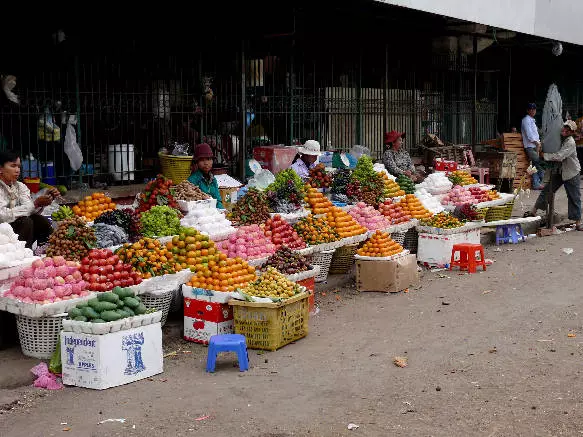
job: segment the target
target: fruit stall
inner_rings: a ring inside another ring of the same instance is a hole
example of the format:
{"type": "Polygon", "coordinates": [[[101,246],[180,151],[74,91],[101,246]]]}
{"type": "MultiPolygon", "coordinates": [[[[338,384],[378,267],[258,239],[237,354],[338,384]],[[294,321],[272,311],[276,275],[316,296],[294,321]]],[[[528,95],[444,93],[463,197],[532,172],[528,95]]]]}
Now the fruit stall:
{"type": "Polygon", "coordinates": [[[161,328],[172,311],[184,311],[184,340],[207,344],[212,335],[235,332],[246,335],[248,347],[275,350],[308,334],[309,318],[318,311],[314,297],[316,283],[326,281],[329,275],[355,272],[360,291],[399,292],[417,282],[417,261],[430,266],[447,264],[453,243],[461,241],[478,242],[490,208],[507,208],[514,197],[495,192],[491,186],[479,184],[464,171],[437,172],[418,185],[405,175],[394,177],[364,154],[353,169],[327,169],[322,163],[313,167],[305,184],[290,168],[275,174],[267,187],[249,186],[236,193],[242,184],[230,177],[221,182],[229,187],[229,209],[218,210],[215,201],[186,179],[177,184],[161,175],[149,182],[130,207],[118,205],[105,193],[95,193],[72,205],[62,205],[51,215],[55,230],[37,258],[17,240],[9,225],[0,225],[0,245],[5,246],[0,257],[0,310],[16,314],[23,354],[48,360],[60,348],[66,384],[101,389],[136,380],[122,377],[108,381],[105,370],[95,362],[82,364],[96,373],[94,381],[76,371],[72,364],[81,357],[71,345],[93,343],[102,347],[120,341],[122,350],[144,344],[145,335],[153,339],[148,352],[154,372],[161,372],[161,328]],[[380,272],[378,286],[364,278],[364,272],[380,272]]]}

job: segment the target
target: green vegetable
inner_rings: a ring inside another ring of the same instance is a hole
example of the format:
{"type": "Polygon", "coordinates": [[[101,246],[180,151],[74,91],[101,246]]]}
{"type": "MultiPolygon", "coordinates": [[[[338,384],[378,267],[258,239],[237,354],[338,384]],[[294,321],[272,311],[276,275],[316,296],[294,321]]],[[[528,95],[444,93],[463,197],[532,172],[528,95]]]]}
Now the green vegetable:
{"type": "Polygon", "coordinates": [[[100,318],[95,318],[97,319],[92,319],[91,322],[94,323],[106,323],[105,320],[104,320],[100,318]]]}
{"type": "Polygon", "coordinates": [[[109,311],[117,309],[117,304],[109,302],[98,302],[97,304],[91,306],[96,312],[100,313],[104,311],[109,311]]]}
{"type": "Polygon", "coordinates": [[[134,297],[135,293],[129,288],[114,287],[113,292],[114,293],[121,298],[130,297],[134,297]]]}
{"type": "Polygon", "coordinates": [[[135,316],[135,314],[134,310],[126,306],[125,306],[121,309],[124,311],[130,314],[130,318],[131,317],[135,316]]]}
{"type": "Polygon", "coordinates": [[[96,310],[91,307],[86,307],[82,309],[82,315],[86,317],[88,319],[94,319],[99,318],[99,313],[95,311],[96,310]]]}
{"type": "MultiPolygon", "coordinates": [[[[75,319],[75,318],[83,315],[82,311],[78,307],[76,308],[72,308],[68,313],[68,317],[71,319],[75,319]]],[[[83,307],[86,308],[88,307],[83,307]]]]}
{"type": "Polygon", "coordinates": [[[95,309],[97,306],[101,304],[101,303],[98,298],[93,298],[88,301],[87,300],[87,304],[91,307],[95,309]]]}
{"type": "Polygon", "coordinates": [[[140,315],[145,314],[147,310],[146,306],[142,303],[140,303],[134,310],[134,311],[136,315],[140,315]]]}
{"type": "Polygon", "coordinates": [[[87,318],[84,316],[78,316],[73,319],[74,321],[87,322],[87,318]]]}
{"type": "Polygon", "coordinates": [[[179,233],[181,227],[180,222],[180,217],[178,211],[168,206],[165,205],[161,206],[154,206],[149,211],[143,212],[141,216],[142,232],[145,237],[168,236],[180,234],[179,233]]]}
{"type": "Polygon", "coordinates": [[[115,311],[111,311],[109,310],[107,311],[103,311],[101,314],[101,319],[102,319],[107,322],[115,321],[120,319],[121,317],[122,316],[115,311]]]}
{"type": "Polygon", "coordinates": [[[122,318],[126,318],[131,316],[132,315],[128,312],[121,309],[118,309],[114,311],[119,314],[121,317],[122,318]]]}
{"type": "Polygon", "coordinates": [[[82,302],[76,305],[76,308],[80,309],[84,307],[87,307],[88,305],[88,301],[84,301],[86,302],[82,302]]]}
{"type": "Polygon", "coordinates": [[[120,299],[117,303],[117,307],[118,309],[122,309],[125,305],[123,301],[123,300],[120,299]]]}
{"type": "Polygon", "coordinates": [[[124,297],[124,304],[129,307],[133,309],[134,309],[140,305],[140,301],[139,301],[135,298],[130,297],[126,297],[125,299],[124,297]]]}
{"type": "Polygon", "coordinates": [[[118,304],[117,303],[120,299],[120,298],[117,294],[110,292],[104,292],[106,293],[101,293],[97,296],[100,301],[104,301],[118,304]]]}

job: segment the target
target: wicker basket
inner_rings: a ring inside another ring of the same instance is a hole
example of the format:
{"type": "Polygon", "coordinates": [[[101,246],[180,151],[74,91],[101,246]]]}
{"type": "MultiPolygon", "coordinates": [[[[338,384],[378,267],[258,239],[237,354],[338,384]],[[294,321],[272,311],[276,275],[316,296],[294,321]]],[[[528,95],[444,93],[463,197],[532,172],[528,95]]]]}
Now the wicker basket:
{"type": "Polygon", "coordinates": [[[143,304],[149,309],[156,309],[162,312],[161,325],[163,326],[166,322],[175,293],[175,289],[171,289],[160,294],[143,294],[139,296],[143,304]]]}
{"type": "Polygon", "coordinates": [[[404,249],[409,250],[410,253],[415,254],[417,253],[418,245],[418,239],[419,235],[415,228],[410,228],[405,234],[404,243],[403,245],[404,249]]]}
{"type": "Polygon", "coordinates": [[[168,178],[171,179],[174,184],[178,184],[188,178],[191,173],[191,165],[193,157],[191,156],[177,156],[158,153],[163,175],[168,178]]]}
{"type": "Polygon", "coordinates": [[[328,251],[318,252],[313,254],[311,257],[307,257],[309,264],[314,265],[320,265],[320,272],[315,278],[315,282],[322,282],[326,281],[328,276],[330,267],[335,250],[330,250],[328,251]]]}
{"type": "Polygon", "coordinates": [[[303,293],[279,303],[260,303],[230,300],[229,304],[233,306],[234,322],[234,333],[245,335],[248,348],[274,351],[292,342],[304,337],[308,334],[309,305],[308,300],[308,294],[303,293]]]}
{"type": "Polygon", "coordinates": [[[488,222],[504,220],[510,219],[512,215],[514,205],[514,201],[504,204],[506,205],[490,207],[487,212],[485,216],[485,221],[488,222]]]}
{"type": "Polygon", "coordinates": [[[355,255],[360,244],[351,244],[338,248],[334,254],[330,267],[329,274],[345,274],[349,271],[352,266],[354,262],[354,255],[355,255]]]}
{"type": "Polygon", "coordinates": [[[67,314],[63,314],[54,316],[35,318],[19,315],[16,316],[17,328],[23,355],[39,359],[50,359],[56,349],[62,327],[62,321],[66,318],[67,314]]]}
{"type": "Polygon", "coordinates": [[[391,239],[402,246],[404,246],[403,245],[405,241],[406,232],[398,232],[390,234],[391,239]]]}

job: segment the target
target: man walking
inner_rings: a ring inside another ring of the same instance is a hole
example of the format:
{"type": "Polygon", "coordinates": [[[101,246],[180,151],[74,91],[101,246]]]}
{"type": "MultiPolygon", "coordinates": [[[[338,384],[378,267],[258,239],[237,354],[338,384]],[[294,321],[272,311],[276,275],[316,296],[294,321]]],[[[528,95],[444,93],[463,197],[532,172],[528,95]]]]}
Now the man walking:
{"type": "Polygon", "coordinates": [[[523,118],[521,127],[524,147],[527,156],[538,171],[532,176],[533,188],[535,190],[542,190],[544,187],[543,183],[544,171],[541,165],[540,152],[541,148],[541,144],[537,126],[534,118],[536,114],[537,110],[536,104],[530,102],[527,106],[527,115],[523,118]]]}

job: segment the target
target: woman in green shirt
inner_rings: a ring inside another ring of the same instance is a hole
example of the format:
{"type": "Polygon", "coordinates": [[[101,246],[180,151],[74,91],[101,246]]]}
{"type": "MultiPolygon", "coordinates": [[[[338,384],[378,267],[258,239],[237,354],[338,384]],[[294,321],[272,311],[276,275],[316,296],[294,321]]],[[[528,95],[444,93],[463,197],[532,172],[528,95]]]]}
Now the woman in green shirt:
{"type": "Polygon", "coordinates": [[[213,165],[214,156],[211,147],[205,143],[195,146],[193,161],[196,165],[197,169],[188,179],[188,181],[197,186],[204,192],[217,200],[217,208],[224,209],[217,181],[211,172],[213,165]]]}

